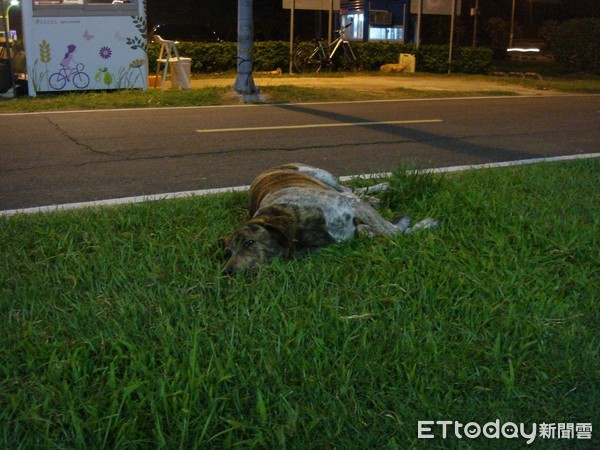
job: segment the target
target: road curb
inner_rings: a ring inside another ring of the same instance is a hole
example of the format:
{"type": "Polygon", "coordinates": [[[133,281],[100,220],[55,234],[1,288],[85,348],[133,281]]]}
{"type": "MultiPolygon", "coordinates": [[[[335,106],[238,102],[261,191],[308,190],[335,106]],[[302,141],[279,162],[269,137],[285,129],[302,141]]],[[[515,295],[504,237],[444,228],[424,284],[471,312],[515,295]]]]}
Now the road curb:
{"type": "MultiPolygon", "coordinates": [[[[249,185],[187,191],[110,199],[96,201],[62,204],[0,211],[0,217],[6,217],[21,214],[31,214],[73,210],[88,208],[115,206],[140,203],[146,202],[220,194],[224,193],[245,191],[249,189],[249,185]]],[[[477,170],[528,165],[532,164],[554,162],[587,159],[600,158],[600,153],[588,153],[585,154],[538,158],[471,165],[464,165],[436,168],[422,169],[414,171],[438,174],[459,172],[469,170],[477,170]]],[[[390,176],[392,172],[380,172],[382,173],[361,174],[338,177],[341,182],[349,181],[355,179],[364,179],[385,178],[390,176]]]]}

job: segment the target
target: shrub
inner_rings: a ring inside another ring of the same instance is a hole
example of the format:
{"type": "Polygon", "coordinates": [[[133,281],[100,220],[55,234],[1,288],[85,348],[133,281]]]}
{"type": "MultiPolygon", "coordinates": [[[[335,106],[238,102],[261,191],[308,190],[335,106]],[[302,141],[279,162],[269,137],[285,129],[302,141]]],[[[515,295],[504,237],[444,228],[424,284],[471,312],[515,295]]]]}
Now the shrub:
{"type": "Polygon", "coordinates": [[[448,46],[440,45],[427,45],[425,46],[421,45],[416,55],[417,59],[417,71],[436,73],[444,73],[448,71],[448,56],[449,50],[448,46]]]}
{"type": "Polygon", "coordinates": [[[570,70],[577,71],[587,71],[596,73],[600,73],[600,19],[594,18],[585,18],[583,19],[574,19],[566,22],[556,28],[550,37],[550,48],[556,61],[562,66],[570,70]]]}
{"type": "Polygon", "coordinates": [[[180,55],[192,58],[192,72],[210,73],[228,71],[236,68],[237,58],[237,44],[232,42],[212,43],[193,43],[182,43],[178,45],[180,55]]]}
{"type": "MultiPolygon", "coordinates": [[[[381,65],[391,63],[396,63],[401,53],[415,54],[417,59],[417,70],[421,72],[443,73],[447,72],[448,46],[438,45],[422,45],[417,52],[415,44],[383,43],[352,43],[353,48],[362,62],[365,70],[378,70],[381,65]]],[[[181,56],[192,58],[192,71],[198,73],[205,73],[229,71],[235,70],[237,58],[236,43],[227,42],[221,43],[191,43],[187,42],[178,44],[178,50],[181,56]]],[[[281,41],[268,41],[266,42],[256,42],[254,48],[254,68],[258,71],[269,71],[281,68],[285,71],[289,64],[289,43],[281,41]]],[[[493,55],[491,50],[484,48],[460,47],[454,49],[453,62],[453,72],[474,74],[479,73],[486,73],[491,65],[493,55]]],[[[151,73],[156,70],[156,61],[159,49],[159,45],[150,45],[148,50],[151,73]]]]}
{"type": "Polygon", "coordinates": [[[365,70],[378,70],[381,65],[392,63],[397,63],[401,53],[415,53],[415,46],[395,43],[379,43],[370,42],[364,43],[352,44],[363,64],[365,70]]]}
{"type": "Polygon", "coordinates": [[[453,72],[469,74],[487,74],[491,67],[493,58],[493,50],[488,48],[472,47],[459,47],[454,49],[453,54],[453,61],[452,68],[453,72]]]}
{"type": "MultiPolygon", "coordinates": [[[[364,68],[368,70],[378,70],[381,65],[391,63],[396,63],[401,53],[415,54],[417,61],[417,70],[421,72],[444,73],[448,71],[448,46],[442,45],[421,45],[417,51],[415,44],[375,43],[361,43],[355,44],[358,54],[363,62],[364,68]]],[[[453,52],[453,72],[473,74],[487,73],[493,60],[493,53],[491,49],[476,47],[456,47],[453,52]]]]}
{"type": "Polygon", "coordinates": [[[258,71],[271,71],[280,68],[284,71],[289,67],[289,43],[281,41],[269,41],[267,42],[256,42],[254,46],[254,68],[258,71]]]}
{"type": "MultiPolygon", "coordinates": [[[[235,70],[237,59],[237,44],[232,42],[214,43],[185,42],[177,45],[180,56],[192,58],[192,71],[198,73],[211,73],[235,70]]],[[[273,42],[256,42],[254,48],[254,69],[260,71],[270,71],[279,67],[285,69],[289,64],[289,43],[274,40],[273,42]]],[[[156,70],[156,61],[160,49],[160,45],[150,45],[148,49],[149,67],[151,73],[156,70]]]]}

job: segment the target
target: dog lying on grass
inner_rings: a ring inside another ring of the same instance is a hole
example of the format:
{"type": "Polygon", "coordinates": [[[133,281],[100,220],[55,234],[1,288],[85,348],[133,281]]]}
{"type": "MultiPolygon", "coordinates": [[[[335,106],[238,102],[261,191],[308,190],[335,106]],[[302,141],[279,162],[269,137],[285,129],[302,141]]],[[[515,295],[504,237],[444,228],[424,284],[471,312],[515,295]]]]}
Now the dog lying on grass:
{"type": "MultiPolygon", "coordinates": [[[[435,219],[425,218],[411,227],[408,215],[394,222],[388,222],[366,201],[357,195],[365,193],[367,189],[358,189],[353,192],[350,188],[340,185],[332,174],[324,170],[297,163],[293,163],[270,169],[260,174],[253,182],[250,188],[250,220],[225,237],[219,240],[227,259],[225,270],[230,273],[253,269],[278,257],[289,258],[299,256],[306,251],[350,239],[359,234],[374,236],[413,232],[414,230],[439,226],[435,219]]],[[[387,183],[368,188],[368,193],[387,189],[387,183]]]]}

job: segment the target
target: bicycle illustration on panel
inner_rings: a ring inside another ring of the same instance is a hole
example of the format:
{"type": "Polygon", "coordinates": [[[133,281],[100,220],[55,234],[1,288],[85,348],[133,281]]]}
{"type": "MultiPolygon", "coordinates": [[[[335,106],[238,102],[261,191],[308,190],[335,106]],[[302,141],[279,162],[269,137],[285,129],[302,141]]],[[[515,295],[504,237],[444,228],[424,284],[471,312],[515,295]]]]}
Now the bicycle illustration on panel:
{"type": "Polygon", "coordinates": [[[85,73],[83,71],[85,67],[83,63],[77,63],[75,68],[66,68],[62,65],[59,71],[49,76],[49,83],[52,89],[57,90],[62,90],[68,82],[72,82],[76,88],[81,89],[88,87],[90,80],[89,76],[85,73]]]}

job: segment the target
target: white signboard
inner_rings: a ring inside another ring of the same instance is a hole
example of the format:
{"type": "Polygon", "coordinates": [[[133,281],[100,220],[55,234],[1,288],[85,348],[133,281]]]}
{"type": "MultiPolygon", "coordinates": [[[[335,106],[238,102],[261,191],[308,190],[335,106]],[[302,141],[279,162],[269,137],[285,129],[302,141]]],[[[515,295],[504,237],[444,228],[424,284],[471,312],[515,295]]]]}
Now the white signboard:
{"type": "MultiPolygon", "coordinates": [[[[294,9],[311,10],[322,10],[326,11],[333,10],[340,10],[340,0],[295,0],[294,9]]],[[[283,0],[283,9],[292,9],[292,0],[283,0]]]]}
{"type": "Polygon", "coordinates": [[[145,13],[140,1],[138,11],[127,11],[122,15],[101,15],[102,11],[93,10],[91,14],[82,9],[74,16],[72,2],[67,7],[60,4],[48,6],[48,10],[33,11],[31,1],[22,3],[26,38],[25,42],[27,57],[29,89],[29,94],[34,96],[38,92],[81,90],[96,90],[138,88],[148,88],[148,70],[146,48],[146,26],[145,13]],[[51,14],[43,15],[49,10],[51,14]]]}
{"type": "MultiPolygon", "coordinates": [[[[421,0],[422,4],[422,14],[443,15],[452,15],[452,0],[421,0]]],[[[410,14],[419,14],[419,0],[412,0],[411,3],[410,14]]],[[[456,15],[460,15],[461,5],[461,0],[456,0],[456,15]]]]}

